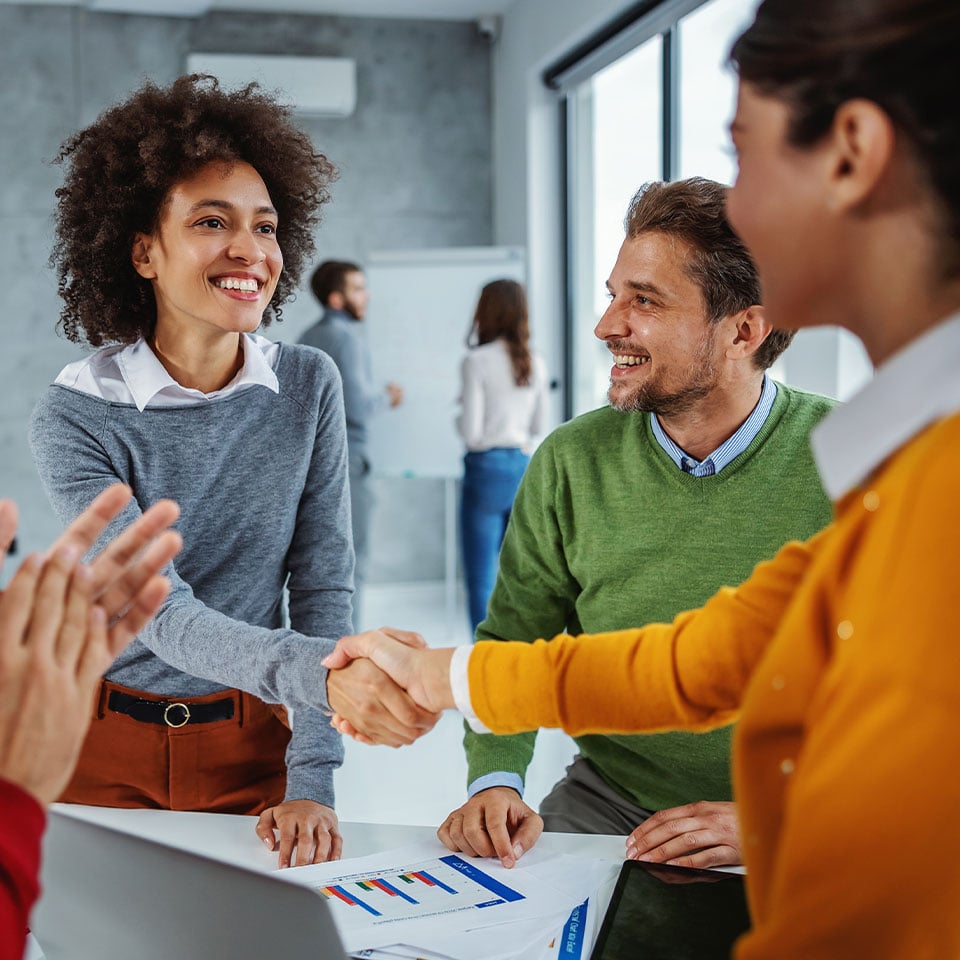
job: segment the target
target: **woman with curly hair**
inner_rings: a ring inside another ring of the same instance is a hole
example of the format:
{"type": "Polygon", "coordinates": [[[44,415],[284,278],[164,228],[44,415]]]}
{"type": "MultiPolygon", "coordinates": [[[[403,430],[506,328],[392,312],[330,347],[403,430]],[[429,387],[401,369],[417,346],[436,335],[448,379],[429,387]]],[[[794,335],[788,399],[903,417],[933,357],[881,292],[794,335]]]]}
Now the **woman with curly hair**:
{"type": "Polygon", "coordinates": [[[67,802],[260,814],[257,831],[271,850],[279,843],[280,866],[313,862],[339,856],[340,840],[333,805],[332,772],[342,761],[342,745],[321,711],[364,700],[370,724],[396,743],[409,741],[415,729],[393,717],[391,709],[422,725],[432,721],[377,672],[329,678],[318,662],[339,635],[350,632],[352,568],[344,415],[339,379],[329,357],[311,348],[278,344],[256,334],[292,295],[313,249],[312,233],[335,170],[290,121],[289,112],[252,85],[237,92],[222,91],[213,77],[190,76],[163,88],[150,83],[66,141],[59,155],[67,173],[59,191],[53,258],[64,306],[60,322],[69,339],[104,348],[66,367],[38,403],[31,422],[31,448],[49,497],[63,520],[72,519],[97,493],[119,479],[133,487],[134,501],[105,533],[105,539],[160,497],[180,501],[185,548],[170,576],[173,590],[156,617],[104,675],[78,769],[62,798],[67,802]],[[267,704],[292,705],[292,732],[282,709],[267,704]]]}

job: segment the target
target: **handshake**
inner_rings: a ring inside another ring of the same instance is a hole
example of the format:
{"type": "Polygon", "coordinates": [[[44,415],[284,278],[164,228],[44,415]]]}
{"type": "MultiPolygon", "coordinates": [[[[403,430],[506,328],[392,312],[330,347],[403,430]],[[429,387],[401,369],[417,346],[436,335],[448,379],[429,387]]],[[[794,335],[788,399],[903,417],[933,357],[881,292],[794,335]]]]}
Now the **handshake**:
{"type": "Polygon", "coordinates": [[[341,733],[363,743],[396,746],[412,743],[435,726],[442,710],[456,707],[450,681],[450,663],[455,649],[429,649],[420,634],[389,627],[341,638],[333,652],[321,662],[328,670],[328,699],[332,710],[331,725],[341,733]]]}

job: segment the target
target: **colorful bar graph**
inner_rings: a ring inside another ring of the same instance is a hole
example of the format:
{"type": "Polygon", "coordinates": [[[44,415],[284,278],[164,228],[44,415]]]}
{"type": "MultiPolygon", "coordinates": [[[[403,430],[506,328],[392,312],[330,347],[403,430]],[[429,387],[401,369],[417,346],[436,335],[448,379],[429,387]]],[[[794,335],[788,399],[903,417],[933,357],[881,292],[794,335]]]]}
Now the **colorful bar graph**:
{"type": "Polygon", "coordinates": [[[417,905],[419,902],[397,888],[381,877],[370,881],[378,887],[386,892],[391,896],[397,896],[411,904],[417,905]]]}
{"type": "Polygon", "coordinates": [[[450,894],[456,895],[457,891],[442,882],[425,871],[418,871],[412,875],[430,886],[436,886],[450,894]]]}
{"type": "MultiPolygon", "coordinates": [[[[515,890],[459,856],[445,856],[401,865],[374,874],[359,872],[337,876],[328,875],[324,886],[315,889],[328,898],[338,922],[352,928],[419,917],[436,916],[463,910],[484,911],[525,899],[525,894],[515,890]]],[[[557,942],[569,947],[571,940],[569,930],[566,940],[557,942]]],[[[578,917],[573,916],[571,927],[576,928],[578,917]]],[[[561,960],[574,960],[564,955],[561,960]]]]}
{"type": "Polygon", "coordinates": [[[359,898],[349,894],[342,886],[330,886],[320,888],[320,892],[328,897],[334,896],[350,906],[358,906],[374,916],[378,917],[383,915],[359,898]]]}

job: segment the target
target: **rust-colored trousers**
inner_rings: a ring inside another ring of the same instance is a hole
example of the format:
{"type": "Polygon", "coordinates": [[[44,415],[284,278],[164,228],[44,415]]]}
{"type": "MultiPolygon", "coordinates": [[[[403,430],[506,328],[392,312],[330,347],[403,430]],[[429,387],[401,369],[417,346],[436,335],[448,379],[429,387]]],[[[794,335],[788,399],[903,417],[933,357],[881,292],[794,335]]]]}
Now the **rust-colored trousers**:
{"type": "Polygon", "coordinates": [[[286,785],[285,750],[291,734],[274,709],[243,691],[230,690],[195,698],[163,697],[103,681],[94,708],[94,716],[74,777],[60,799],[65,802],[129,808],[155,808],[255,815],[283,800],[286,785]],[[182,726],[145,722],[109,708],[110,694],[116,691],[153,703],[176,700],[179,706],[167,712],[172,724],[182,723],[185,714],[179,703],[201,715],[196,706],[233,700],[232,717],[203,723],[188,720],[182,726]]]}

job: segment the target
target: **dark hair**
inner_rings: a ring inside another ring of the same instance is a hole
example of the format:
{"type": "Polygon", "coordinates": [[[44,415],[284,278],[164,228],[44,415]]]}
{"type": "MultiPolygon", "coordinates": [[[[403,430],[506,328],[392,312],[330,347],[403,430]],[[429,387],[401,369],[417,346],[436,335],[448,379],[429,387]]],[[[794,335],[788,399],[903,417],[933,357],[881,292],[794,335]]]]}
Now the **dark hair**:
{"type": "MultiPolygon", "coordinates": [[[[643,185],[631,199],[624,223],[628,239],[649,231],[661,232],[682,239],[693,252],[687,263],[688,273],[701,289],[710,320],[715,322],[761,303],[760,283],[755,265],[747,249],[729,224],[726,215],[726,186],[704,178],[695,177],[670,183],[652,182],[643,185]]],[[[771,366],[791,342],[794,332],[773,328],[752,358],[757,368],[764,370],[771,366]]]]}
{"type": "Polygon", "coordinates": [[[943,255],[950,274],[960,273],[960,123],[957,118],[956,94],[960,84],[960,3],[954,0],[764,0],[753,23],[736,42],[730,55],[742,80],[785,102],[790,110],[788,138],[796,147],[813,144],[829,130],[838,107],[850,99],[863,98],[875,103],[885,111],[910,148],[928,184],[939,197],[938,211],[948,243],[943,255]]]}
{"type": "Polygon", "coordinates": [[[530,385],[532,362],[529,344],[529,329],[527,300],[524,288],[520,283],[507,279],[498,279],[485,285],[481,292],[467,340],[468,345],[476,344],[481,345],[500,339],[504,340],[510,356],[516,386],[530,385]]]}
{"type": "Polygon", "coordinates": [[[346,261],[327,260],[318,265],[311,277],[310,283],[313,294],[322,305],[327,306],[330,295],[336,292],[343,293],[345,289],[347,275],[355,272],[363,272],[362,267],[355,263],[346,261]]]}
{"type": "Polygon", "coordinates": [[[148,82],[128,99],[104,112],[95,122],[64,141],[56,160],[66,166],[64,185],[57,190],[56,239],[50,261],[58,275],[58,291],[64,303],[59,323],[68,339],[98,347],[106,342],[128,343],[152,335],[156,322],[156,306],[150,283],[136,274],[130,258],[136,233],[155,233],[170,189],[212,162],[248,162],[263,179],[278,214],[278,242],[285,266],[262,323],[281,316],[281,305],[294,297],[304,265],[314,253],[313,231],[320,219],[320,208],[329,198],[328,188],[336,169],[290,121],[290,110],[261,92],[255,83],[234,92],[223,92],[214,76],[192,75],[179,78],[166,88],[148,82]]]}

